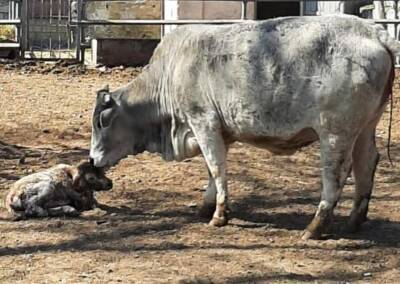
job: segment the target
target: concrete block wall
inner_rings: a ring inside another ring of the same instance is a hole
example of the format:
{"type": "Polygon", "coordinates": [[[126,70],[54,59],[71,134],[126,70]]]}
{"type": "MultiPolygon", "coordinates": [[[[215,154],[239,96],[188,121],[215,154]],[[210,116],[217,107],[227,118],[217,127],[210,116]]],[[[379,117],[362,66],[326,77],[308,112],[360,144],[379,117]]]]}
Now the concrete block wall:
{"type": "MultiPolygon", "coordinates": [[[[206,19],[210,20],[217,19],[240,19],[242,11],[242,2],[231,2],[209,1],[205,2],[201,1],[187,2],[183,1],[179,1],[178,10],[178,15],[179,19],[206,19]]],[[[247,2],[247,19],[254,19],[254,2],[247,2]]]]}
{"type": "MultiPolygon", "coordinates": [[[[87,2],[85,12],[86,18],[89,20],[112,20],[147,19],[161,19],[161,1],[157,0],[135,0],[133,1],[113,1],[91,2],[87,2]]],[[[91,38],[116,38],[139,39],[159,39],[161,28],[158,26],[148,26],[144,25],[138,26],[92,26],[86,31],[91,38]]]]}
{"type": "MultiPolygon", "coordinates": [[[[241,19],[242,13],[242,2],[228,1],[224,2],[218,1],[201,1],[203,0],[195,1],[173,0],[166,1],[162,0],[165,4],[164,15],[165,19],[170,20],[188,20],[192,19],[197,20],[206,20],[223,19],[227,20],[234,19],[241,19]]],[[[250,0],[247,5],[246,19],[255,19],[254,10],[254,2],[250,0]]],[[[176,26],[171,25],[165,27],[165,32],[167,33],[172,31],[176,26]]]]}

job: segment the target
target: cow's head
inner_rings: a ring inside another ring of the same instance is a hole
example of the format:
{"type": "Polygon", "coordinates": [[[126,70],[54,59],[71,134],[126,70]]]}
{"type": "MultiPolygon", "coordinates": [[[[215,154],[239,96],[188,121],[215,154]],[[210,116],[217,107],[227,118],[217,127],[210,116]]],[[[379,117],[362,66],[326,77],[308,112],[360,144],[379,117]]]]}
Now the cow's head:
{"type": "Polygon", "coordinates": [[[120,100],[121,91],[110,92],[108,85],[97,92],[97,98],[92,120],[92,133],[90,154],[90,158],[93,164],[97,167],[102,167],[111,166],[115,164],[120,160],[128,155],[133,153],[134,134],[131,130],[132,127],[128,118],[125,114],[121,105],[120,100]]]}

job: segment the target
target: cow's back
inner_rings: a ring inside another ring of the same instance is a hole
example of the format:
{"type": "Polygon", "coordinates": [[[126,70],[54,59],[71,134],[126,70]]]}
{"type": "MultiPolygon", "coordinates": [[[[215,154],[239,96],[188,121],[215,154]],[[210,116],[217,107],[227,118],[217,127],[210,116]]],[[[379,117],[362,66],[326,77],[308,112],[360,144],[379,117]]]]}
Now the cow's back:
{"type": "Polygon", "coordinates": [[[326,17],[298,17],[282,18],[258,22],[253,21],[225,26],[194,26],[184,27],[164,39],[156,51],[151,64],[162,68],[164,76],[170,76],[173,85],[169,87],[171,98],[184,113],[206,112],[217,109],[227,131],[237,137],[255,136],[276,137],[289,137],[306,128],[316,128],[319,123],[321,112],[325,110],[333,112],[339,116],[343,113],[357,111],[351,108],[357,106],[359,111],[368,114],[375,111],[377,101],[380,101],[387,76],[392,64],[389,55],[378,39],[375,26],[355,17],[345,16],[330,16],[326,17]],[[355,89],[360,95],[351,94],[355,89]]]}

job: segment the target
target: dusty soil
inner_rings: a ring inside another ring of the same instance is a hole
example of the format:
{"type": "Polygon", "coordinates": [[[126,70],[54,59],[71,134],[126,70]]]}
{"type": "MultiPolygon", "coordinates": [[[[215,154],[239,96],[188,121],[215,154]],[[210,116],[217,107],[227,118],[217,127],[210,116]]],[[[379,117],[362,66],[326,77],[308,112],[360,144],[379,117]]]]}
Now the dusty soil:
{"type": "MultiPolygon", "coordinates": [[[[202,158],[198,157],[182,163],[165,163],[157,155],[144,154],[124,160],[109,172],[114,181],[114,190],[97,196],[103,208],[87,212],[81,217],[73,219],[61,218],[13,222],[3,219],[0,223],[0,282],[41,283],[121,282],[126,283],[256,283],[343,282],[398,283],[400,275],[400,89],[396,83],[392,146],[393,168],[389,164],[385,147],[387,135],[388,112],[379,126],[378,141],[382,158],[376,175],[376,186],[370,206],[370,219],[357,234],[345,234],[340,232],[349,213],[354,186],[350,178],[337,209],[333,233],[318,241],[300,241],[299,234],[311,220],[318,203],[321,189],[318,145],[307,148],[290,157],[273,156],[266,151],[239,144],[234,145],[229,154],[229,182],[233,211],[231,223],[223,228],[213,228],[196,215],[202,199],[202,188],[208,181],[202,158]]],[[[87,157],[90,138],[90,121],[95,91],[108,82],[112,88],[130,81],[138,70],[86,71],[69,67],[59,68],[24,68],[6,65],[0,67],[0,195],[3,199],[9,187],[17,178],[61,162],[74,163],[87,157]]]]}

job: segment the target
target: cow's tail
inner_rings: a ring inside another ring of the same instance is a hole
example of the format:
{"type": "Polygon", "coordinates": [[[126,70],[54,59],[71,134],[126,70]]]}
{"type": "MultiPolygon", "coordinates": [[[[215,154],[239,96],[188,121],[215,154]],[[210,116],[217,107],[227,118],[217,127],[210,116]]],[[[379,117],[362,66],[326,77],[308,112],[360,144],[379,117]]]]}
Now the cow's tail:
{"type": "Polygon", "coordinates": [[[376,24],[375,27],[376,32],[379,40],[392,54],[396,56],[400,56],[400,41],[397,40],[392,37],[385,28],[381,25],[376,24]]]}
{"type": "Polygon", "coordinates": [[[392,160],[390,154],[391,131],[392,127],[393,102],[393,84],[395,76],[395,55],[400,56],[400,42],[395,39],[380,25],[376,25],[377,34],[378,38],[381,43],[385,48],[389,54],[391,58],[391,69],[389,79],[386,85],[384,97],[383,99],[385,104],[389,99],[390,101],[389,123],[388,130],[387,154],[390,164],[393,166],[392,160]]]}

